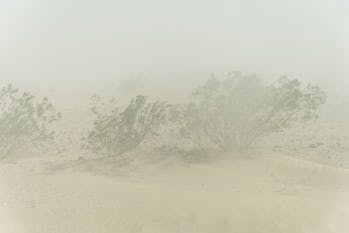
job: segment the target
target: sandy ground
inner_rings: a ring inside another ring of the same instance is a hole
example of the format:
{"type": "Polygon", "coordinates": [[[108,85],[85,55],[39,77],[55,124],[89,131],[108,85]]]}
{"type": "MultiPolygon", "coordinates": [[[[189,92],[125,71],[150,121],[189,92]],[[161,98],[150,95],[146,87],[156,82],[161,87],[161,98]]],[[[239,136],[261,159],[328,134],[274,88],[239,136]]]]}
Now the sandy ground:
{"type": "Polygon", "coordinates": [[[211,163],[190,164],[164,167],[149,167],[121,176],[111,176],[68,169],[51,172],[49,163],[31,159],[2,163],[0,167],[0,233],[7,233],[145,233],[184,233],[211,232],[224,233],[228,232],[251,233],[296,233],[349,233],[349,170],[307,161],[274,152],[225,159],[211,163]]]}

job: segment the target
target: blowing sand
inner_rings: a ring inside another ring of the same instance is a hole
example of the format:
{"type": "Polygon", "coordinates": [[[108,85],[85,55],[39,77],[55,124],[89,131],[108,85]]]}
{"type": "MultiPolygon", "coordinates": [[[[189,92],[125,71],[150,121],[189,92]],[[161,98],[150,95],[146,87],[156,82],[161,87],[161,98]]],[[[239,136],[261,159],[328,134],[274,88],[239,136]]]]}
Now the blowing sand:
{"type": "Polygon", "coordinates": [[[168,233],[217,233],[237,232],[242,233],[296,233],[347,233],[349,229],[349,170],[302,160],[274,152],[221,160],[213,163],[192,164],[141,169],[125,175],[115,176],[83,172],[76,169],[68,169],[50,172],[49,165],[33,159],[22,160],[15,163],[4,163],[0,165],[0,233],[7,233],[168,233]]]}

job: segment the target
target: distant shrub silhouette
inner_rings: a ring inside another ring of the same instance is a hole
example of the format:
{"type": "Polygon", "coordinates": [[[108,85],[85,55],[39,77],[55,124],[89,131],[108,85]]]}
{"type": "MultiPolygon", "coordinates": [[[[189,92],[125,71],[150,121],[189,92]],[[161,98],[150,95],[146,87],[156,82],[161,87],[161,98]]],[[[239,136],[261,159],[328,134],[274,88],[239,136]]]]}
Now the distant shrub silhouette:
{"type": "Polygon", "coordinates": [[[118,81],[118,91],[125,94],[136,94],[141,88],[144,81],[144,76],[143,78],[139,76],[127,76],[129,77],[120,78],[118,81]]]}
{"type": "Polygon", "coordinates": [[[14,152],[21,147],[29,145],[43,148],[45,144],[54,139],[55,132],[49,128],[51,124],[61,118],[60,114],[55,112],[52,105],[46,97],[41,100],[37,100],[35,96],[27,92],[23,92],[9,84],[9,85],[2,87],[0,91],[0,157],[2,158],[14,152]]]}
{"type": "Polygon", "coordinates": [[[157,128],[166,121],[166,112],[169,105],[165,102],[149,102],[145,96],[139,95],[131,100],[126,108],[121,111],[113,98],[108,103],[101,101],[99,96],[93,96],[91,109],[94,117],[93,127],[86,137],[82,138],[83,142],[83,148],[98,154],[107,155],[105,156],[119,155],[125,152],[136,148],[153,133],[155,133],[157,128]]]}
{"type": "Polygon", "coordinates": [[[229,74],[227,78],[220,80],[214,77],[208,80],[204,85],[197,88],[193,94],[194,100],[187,107],[184,114],[185,126],[183,130],[187,137],[201,148],[213,147],[225,151],[245,148],[250,146],[260,137],[265,136],[271,133],[283,131],[296,122],[303,122],[318,118],[317,111],[318,107],[325,102],[326,98],[325,93],[315,86],[309,85],[303,88],[300,81],[283,76],[271,85],[263,85],[258,78],[254,76],[247,76],[236,72],[229,74]]]}

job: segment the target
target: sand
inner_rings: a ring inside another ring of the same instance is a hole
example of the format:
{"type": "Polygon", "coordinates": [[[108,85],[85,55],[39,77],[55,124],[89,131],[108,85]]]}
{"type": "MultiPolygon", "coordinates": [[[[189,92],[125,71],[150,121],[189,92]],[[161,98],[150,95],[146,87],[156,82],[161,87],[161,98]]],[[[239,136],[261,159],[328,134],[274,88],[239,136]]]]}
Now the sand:
{"type": "Polygon", "coordinates": [[[301,233],[347,233],[349,228],[349,170],[304,160],[277,152],[267,152],[259,153],[255,151],[247,156],[230,157],[213,162],[205,162],[193,164],[180,164],[168,166],[147,166],[122,175],[108,175],[74,169],[60,169],[52,171],[50,163],[32,159],[25,159],[0,164],[0,233],[138,233],[198,233],[226,232],[253,233],[301,233]]]}

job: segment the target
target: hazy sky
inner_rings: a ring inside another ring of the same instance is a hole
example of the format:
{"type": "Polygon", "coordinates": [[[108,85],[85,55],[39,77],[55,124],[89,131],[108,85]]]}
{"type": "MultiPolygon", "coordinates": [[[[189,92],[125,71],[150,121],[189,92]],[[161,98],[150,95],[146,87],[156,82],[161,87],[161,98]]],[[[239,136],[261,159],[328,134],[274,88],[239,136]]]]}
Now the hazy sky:
{"type": "Polygon", "coordinates": [[[120,77],[139,76],[149,81],[144,83],[150,85],[156,84],[164,90],[186,88],[194,83],[207,78],[210,73],[224,74],[232,70],[238,70],[248,73],[255,73],[264,77],[275,78],[284,73],[316,82],[325,87],[345,92],[349,85],[349,2],[345,0],[216,0],[147,0],[139,1],[67,0],[0,0],[0,83],[13,82],[19,85],[57,91],[61,93],[88,89],[97,91],[115,85],[120,77]],[[190,80],[189,85],[184,80],[190,80]]]}

